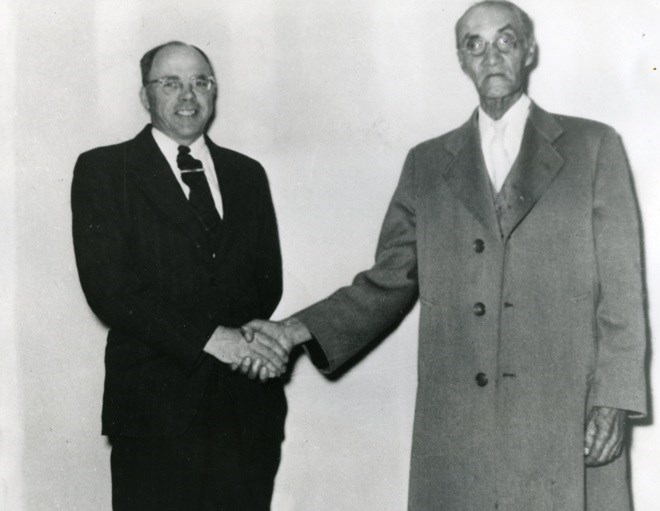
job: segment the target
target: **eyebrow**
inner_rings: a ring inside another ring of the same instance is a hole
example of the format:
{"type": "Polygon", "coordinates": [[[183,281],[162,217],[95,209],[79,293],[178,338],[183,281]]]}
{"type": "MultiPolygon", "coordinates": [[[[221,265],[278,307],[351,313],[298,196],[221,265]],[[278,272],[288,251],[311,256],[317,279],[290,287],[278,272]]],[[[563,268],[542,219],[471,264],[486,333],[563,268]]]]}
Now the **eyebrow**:
{"type": "MultiPolygon", "coordinates": [[[[186,79],[178,75],[168,75],[153,79],[156,80],[167,79],[172,80],[182,80],[186,79]]],[[[202,78],[209,79],[214,78],[212,74],[211,74],[201,73],[203,74],[192,75],[189,77],[190,79],[195,78],[202,78]]]]}

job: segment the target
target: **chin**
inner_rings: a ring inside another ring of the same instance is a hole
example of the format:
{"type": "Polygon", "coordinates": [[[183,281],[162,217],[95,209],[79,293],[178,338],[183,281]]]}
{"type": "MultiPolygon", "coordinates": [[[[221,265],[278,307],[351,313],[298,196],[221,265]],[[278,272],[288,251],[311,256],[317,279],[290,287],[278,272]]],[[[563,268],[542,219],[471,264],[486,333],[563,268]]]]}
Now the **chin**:
{"type": "Polygon", "coordinates": [[[499,99],[507,97],[514,94],[518,91],[512,87],[506,86],[495,86],[491,87],[488,87],[480,93],[480,96],[485,98],[492,99],[499,99]]]}
{"type": "Polygon", "coordinates": [[[517,89],[510,81],[497,76],[496,78],[487,79],[482,83],[482,87],[480,89],[480,96],[492,99],[502,98],[514,94],[517,89]]]}
{"type": "Polygon", "coordinates": [[[506,91],[508,92],[495,92],[483,94],[482,97],[492,100],[502,99],[510,96],[514,93],[506,91]]]}
{"type": "Polygon", "coordinates": [[[192,127],[188,126],[181,126],[177,129],[177,133],[181,136],[189,137],[196,137],[203,132],[203,129],[199,126],[192,127]]]}

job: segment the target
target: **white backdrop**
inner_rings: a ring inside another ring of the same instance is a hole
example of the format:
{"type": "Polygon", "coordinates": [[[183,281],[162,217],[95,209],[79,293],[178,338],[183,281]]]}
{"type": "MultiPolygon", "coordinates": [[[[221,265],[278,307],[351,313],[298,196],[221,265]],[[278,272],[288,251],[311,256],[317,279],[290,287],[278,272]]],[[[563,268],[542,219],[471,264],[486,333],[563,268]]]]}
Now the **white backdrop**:
{"type": "MultiPolygon", "coordinates": [[[[379,226],[409,147],[460,125],[477,104],[476,94],[458,66],[454,48],[453,24],[471,2],[464,0],[238,0],[222,2],[211,0],[53,0],[46,2],[7,0],[0,4],[0,107],[0,152],[4,169],[0,189],[0,343],[0,510],[110,510],[109,449],[99,433],[105,329],[89,311],[77,281],[70,234],[69,189],[73,164],[80,151],[132,137],[148,119],[138,100],[140,56],[151,47],[174,38],[201,46],[213,61],[220,84],[217,118],[209,133],[216,142],[260,159],[269,174],[280,227],[285,270],[285,295],[275,317],[283,317],[330,293],[372,262],[379,226]]],[[[299,359],[287,390],[290,412],[273,504],[274,511],[405,510],[416,366],[416,309],[399,329],[364,360],[336,382],[319,375],[304,356],[299,359]]],[[[535,21],[541,57],[530,86],[530,95],[547,110],[597,119],[612,125],[622,134],[634,171],[646,233],[646,254],[651,330],[660,329],[660,231],[660,180],[655,169],[660,153],[656,118],[660,109],[660,1],[519,0],[535,21]]],[[[636,427],[632,456],[634,496],[637,511],[655,510],[660,499],[660,425],[636,427]]],[[[660,369],[654,364],[650,377],[657,382],[660,369]]]]}

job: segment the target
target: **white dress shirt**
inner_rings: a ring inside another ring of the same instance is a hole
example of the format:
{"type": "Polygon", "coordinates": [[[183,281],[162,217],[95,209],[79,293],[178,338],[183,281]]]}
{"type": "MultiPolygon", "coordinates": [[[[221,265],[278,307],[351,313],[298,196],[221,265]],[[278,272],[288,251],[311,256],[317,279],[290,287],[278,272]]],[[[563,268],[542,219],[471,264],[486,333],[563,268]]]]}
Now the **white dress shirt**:
{"type": "MultiPolygon", "coordinates": [[[[189,146],[191,151],[190,155],[202,163],[204,170],[216,208],[221,218],[223,217],[223,205],[217,176],[211,155],[202,135],[189,146]]],[[[164,134],[159,130],[152,127],[152,135],[156,143],[169,164],[172,171],[187,198],[189,198],[190,190],[188,186],[183,182],[180,171],[177,164],[178,148],[179,144],[164,134]]]]}
{"type": "Polygon", "coordinates": [[[525,126],[532,100],[524,93],[515,104],[511,106],[501,119],[496,121],[489,117],[481,107],[479,107],[478,118],[482,150],[487,170],[497,193],[499,191],[514,162],[519,154],[525,126]],[[503,176],[495,176],[495,170],[489,149],[495,136],[495,125],[504,125],[504,148],[508,157],[507,166],[503,176]]]}

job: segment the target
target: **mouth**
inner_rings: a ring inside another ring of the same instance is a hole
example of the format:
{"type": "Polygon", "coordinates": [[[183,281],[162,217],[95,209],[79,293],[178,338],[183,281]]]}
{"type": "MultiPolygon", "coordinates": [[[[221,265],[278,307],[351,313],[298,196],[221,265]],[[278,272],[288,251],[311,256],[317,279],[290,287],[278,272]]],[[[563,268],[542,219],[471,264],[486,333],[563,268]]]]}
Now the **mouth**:
{"type": "Polygon", "coordinates": [[[192,117],[196,115],[198,111],[195,109],[180,109],[175,112],[177,116],[186,117],[192,117]]]}

